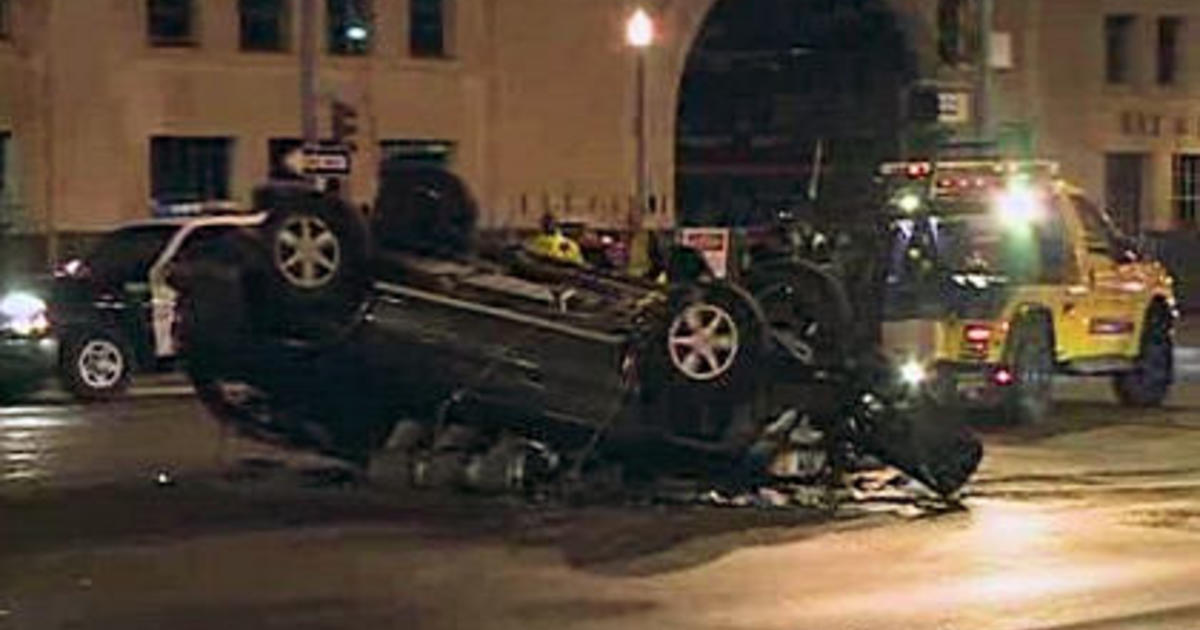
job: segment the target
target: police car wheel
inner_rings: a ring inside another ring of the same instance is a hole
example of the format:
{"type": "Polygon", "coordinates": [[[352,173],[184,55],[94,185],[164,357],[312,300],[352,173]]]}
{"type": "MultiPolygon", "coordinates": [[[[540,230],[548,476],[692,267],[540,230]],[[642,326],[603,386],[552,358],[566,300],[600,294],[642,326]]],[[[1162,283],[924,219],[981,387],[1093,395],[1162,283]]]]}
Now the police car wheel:
{"type": "Polygon", "coordinates": [[[132,371],[132,357],[127,345],[118,335],[104,330],[90,330],[67,335],[60,352],[59,374],[63,387],[79,399],[91,401],[108,400],[123,394],[128,387],[132,371]]]}
{"type": "Polygon", "coordinates": [[[1007,419],[1014,424],[1028,425],[1040,423],[1049,414],[1052,403],[1051,396],[1054,367],[1052,343],[1047,323],[1035,318],[1024,318],[1013,326],[1012,338],[1008,358],[1015,378],[1005,402],[1007,419]]]}
{"type": "Polygon", "coordinates": [[[1170,317],[1163,313],[1155,310],[1148,318],[1141,342],[1141,350],[1132,370],[1113,377],[1114,392],[1122,405],[1133,407],[1153,407],[1161,405],[1169,393],[1174,378],[1174,346],[1171,331],[1170,317]]]}

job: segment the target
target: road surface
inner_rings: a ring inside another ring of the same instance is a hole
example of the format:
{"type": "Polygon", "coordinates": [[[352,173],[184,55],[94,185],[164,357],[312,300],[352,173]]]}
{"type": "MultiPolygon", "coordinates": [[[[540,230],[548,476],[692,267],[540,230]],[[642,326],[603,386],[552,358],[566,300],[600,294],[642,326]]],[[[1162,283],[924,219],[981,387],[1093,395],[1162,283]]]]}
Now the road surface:
{"type": "Polygon", "coordinates": [[[1200,384],[1183,384],[1165,410],[1136,412],[1117,408],[1102,383],[1065,385],[1052,423],[1032,429],[983,427],[989,454],[961,512],[935,513],[887,503],[853,507],[838,517],[797,509],[770,510],[679,506],[535,506],[517,500],[343,486],[302,473],[313,465],[290,458],[286,469],[252,475],[232,464],[247,455],[276,455],[221,435],[192,398],[149,397],[100,406],[38,405],[0,410],[0,630],[59,628],[148,629],[502,628],[991,629],[1146,629],[1200,628],[1200,384]]]}

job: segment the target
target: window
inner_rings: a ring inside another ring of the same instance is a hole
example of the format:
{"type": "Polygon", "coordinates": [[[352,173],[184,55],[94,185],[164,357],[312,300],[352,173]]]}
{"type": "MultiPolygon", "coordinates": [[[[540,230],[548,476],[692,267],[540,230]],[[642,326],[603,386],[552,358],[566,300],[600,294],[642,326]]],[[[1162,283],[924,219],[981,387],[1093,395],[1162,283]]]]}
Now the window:
{"type": "Polygon", "coordinates": [[[1180,54],[1179,49],[1183,27],[1183,20],[1178,17],[1163,17],[1158,20],[1157,80],[1159,85],[1174,85],[1178,82],[1180,54]]]}
{"type": "Polygon", "coordinates": [[[7,39],[11,36],[10,28],[11,18],[10,13],[12,4],[10,0],[0,0],[0,40],[7,39]]]}
{"type": "Polygon", "coordinates": [[[445,28],[446,8],[444,0],[410,0],[409,32],[410,52],[415,57],[442,57],[447,55],[445,36],[445,28]]]}
{"type": "Polygon", "coordinates": [[[1071,198],[1083,227],[1085,244],[1088,252],[1108,255],[1112,253],[1114,240],[1116,235],[1110,219],[1095,205],[1089,200],[1082,196],[1076,195],[1071,198]]]}
{"type": "Polygon", "coordinates": [[[195,44],[193,5],[192,0],[148,0],[147,17],[148,38],[152,46],[189,46],[195,44]]]}
{"type": "Polygon", "coordinates": [[[369,52],[373,28],[370,0],[327,0],[328,51],[332,54],[343,55],[364,55],[369,52]]]}
{"type": "Polygon", "coordinates": [[[289,4],[288,0],[240,0],[240,42],[242,50],[253,51],[284,51],[288,49],[290,19],[289,4]]]}
{"type": "Polygon", "coordinates": [[[939,0],[937,17],[938,23],[938,52],[942,62],[951,65],[959,64],[965,62],[969,59],[969,52],[967,48],[967,42],[969,27],[971,20],[969,13],[969,3],[965,0],[939,0]]]}
{"type": "Polygon", "coordinates": [[[1105,207],[1118,228],[1129,234],[1136,234],[1140,231],[1145,174],[1148,155],[1140,153],[1110,153],[1105,156],[1105,170],[1106,192],[1105,207]]]}
{"type": "Polygon", "coordinates": [[[1190,154],[1181,154],[1173,157],[1172,164],[1172,204],[1177,222],[1182,225],[1193,226],[1197,224],[1198,209],[1200,209],[1200,155],[1190,154]]]}
{"type": "Polygon", "coordinates": [[[381,162],[400,163],[446,167],[450,165],[454,150],[454,143],[443,140],[422,140],[399,139],[395,140],[385,140],[380,143],[380,154],[381,162]]]}
{"type": "Polygon", "coordinates": [[[1135,19],[1133,15],[1110,15],[1105,18],[1106,62],[1106,81],[1111,84],[1128,84],[1131,80],[1131,41],[1135,19]]]}
{"type": "Polygon", "coordinates": [[[178,230],[178,226],[164,225],[155,225],[122,228],[106,236],[87,257],[87,266],[94,277],[106,283],[145,282],[150,269],[170,239],[178,230]]]}
{"type": "Polygon", "coordinates": [[[156,203],[177,203],[228,199],[230,195],[230,170],[233,139],[225,137],[173,137],[159,136],[151,139],[150,157],[152,173],[151,182],[151,196],[156,203]]]}

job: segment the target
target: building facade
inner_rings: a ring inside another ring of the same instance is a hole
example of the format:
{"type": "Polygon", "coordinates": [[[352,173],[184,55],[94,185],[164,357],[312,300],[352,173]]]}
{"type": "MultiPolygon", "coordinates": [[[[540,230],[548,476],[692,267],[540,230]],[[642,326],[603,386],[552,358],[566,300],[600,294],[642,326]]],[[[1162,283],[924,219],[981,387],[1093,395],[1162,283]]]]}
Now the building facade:
{"type": "MultiPolygon", "coordinates": [[[[201,198],[226,198],[245,204],[255,184],[287,175],[278,158],[296,145],[299,135],[298,0],[0,0],[0,227],[17,234],[89,233],[153,213],[155,205],[201,198]]],[[[624,41],[624,22],[636,4],[631,0],[317,0],[322,135],[329,135],[327,111],[338,100],[357,112],[351,197],[367,202],[375,190],[375,166],[385,154],[446,164],[464,177],[480,200],[483,226],[534,225],[544,211],[597,224],[622,225],[627,219],[637,180],[635,53],[624,41]]],[[[1112,204],[1130,228],[1164,229],[1194,224],[1200,156],[1200,46],[1190,45],[1192,29],[1200,28],[1200,6],[1192,0],[995,0],[993,89],[989,111],[993,129],[1023,128],[1036,152],[1062,161],[1068,175],[1112,204]]],[[[694,42],[718,4],[752,4],[757,0],[648,0],[642,4],[657,18],[658,40],[647,54],[646,125],[651,194],[657,197],[651,225],[674,223],[680,83],[694,42]]],[[[969,15],[978,0],[876,0],[892,10],[913,62],[914,81],[970,91],[974,75],[969,52],[956,59],[944,33],[949,14],[969,15]]]]}
{"type": "Polygon", "coordinates": [[[1001,118],[1026,120],[1036,132],[1039,151],[1061,161],[1067,174],[1104,202],[1120,223],[1131,233],[1196,228],[1197,204],[1200,199],[1200,42],[1195,36],[1200,28],[1200,4],[1189,0],[1042,0],[1032,5],[1036,9],[1011,25],[1017,42],[1023,39],[1012,76],[1000,78],[1004,103],[1001,118]]]}
{"type": "MultiPolygon", "coordinates": [[[[157,204],[207,198],[248,202],[253,186],[281,173],[278,156],[295,146],[300,133],[298,51],[299,1],[289,0],[0,0],[0,155],[4,155],[0,195],[9,232],[75,234],[107,229],[119,221],[147,217],[157,204]]],[[[323,137],[329,134],[327,110],[336,99],[357,111],[355,169],[347,185],[353,198],[367,202],[374,192],[375,166],[383,154],[401,154],[418,161],[444,162],[467,179],[481,202],[483,225],[535,224],[544,206],[553,205],[558,214],[588,213],[615,223],[633,191],[635,137],[631,130],[634,56],[623,40],[624,3],[575,0],[318,0],[320,114],[323,137]]]]}

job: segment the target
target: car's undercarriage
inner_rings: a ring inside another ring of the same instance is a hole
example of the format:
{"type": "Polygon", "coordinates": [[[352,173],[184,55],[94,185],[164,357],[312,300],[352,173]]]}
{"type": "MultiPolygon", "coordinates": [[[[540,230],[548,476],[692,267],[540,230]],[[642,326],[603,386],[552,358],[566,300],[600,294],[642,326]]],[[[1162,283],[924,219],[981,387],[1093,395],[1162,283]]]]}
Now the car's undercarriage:
{"type": "Polygon", "coordinates": [[[666,259],[667,283],[541,259],[515,247],[481,256],[470,245],[475,206],[460,181],[443,172],[390,168],[369,226],[356,209],[335,198],[304,190],[276,191],[259,199],[270,218],[260,228],[242,231],[180,263],[172,279],[180,294],[179,336],[188,371],[206,405],[221,420],[256,438],[315,449],[366,467],[400,456],[415,479],[445,476],[495,480],[492,470],[515,486],[552,479],[583,478],[592,470],[617,464],[629,481],[681,473],[728,487],[749,487],[775,479],[834,484],[858,456],[869,455],[899,469],[941,495],[952,496],[980,462],[981,446],[954,418],[936,417],[896,391],[887,366],[864,340],[865,315],[854,320],[857,297],[839,274],[795,251],[759,251],[752,267],[732,280],[716,280],[688,249],[674,248],[666,259]]]}

